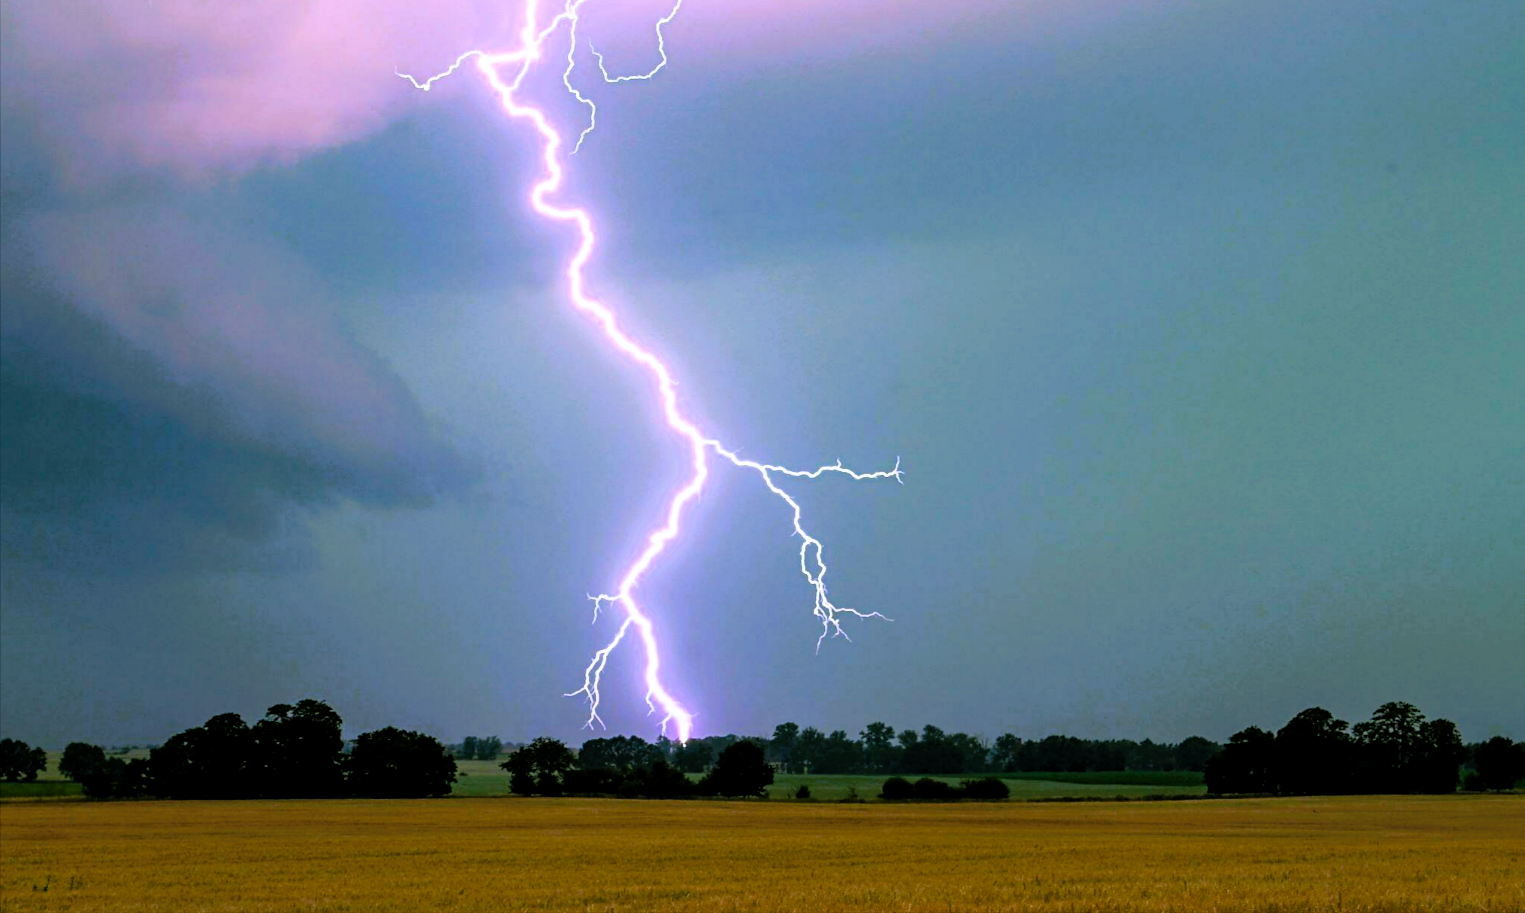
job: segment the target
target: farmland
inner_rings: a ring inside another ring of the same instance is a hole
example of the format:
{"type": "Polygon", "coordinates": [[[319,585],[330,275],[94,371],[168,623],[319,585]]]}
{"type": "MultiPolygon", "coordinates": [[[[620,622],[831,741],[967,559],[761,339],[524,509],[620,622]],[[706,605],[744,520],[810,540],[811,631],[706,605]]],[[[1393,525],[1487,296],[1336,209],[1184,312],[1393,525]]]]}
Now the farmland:
{"type": "MultiPolygon", "coordinates": [[[[1076,798],[1096,798],[1197,795],[1206,793],[1199,773],[1166,774],[1129,772],[1057,774],[1039,773],[1001,774],[1015,799],[1076,798]]],[[[787,799],[801,784],[808,785],[813,798],[828,801],[847,798],[852,790],[861,798],[872,799],[878,794],[887,775],[802,775],[779,773],[768,791],[771,799],[787,799]]],[[[495,762],[458,760],[458,779],[452,794],[458,797],[504,796],[509,793],[508,776],[495,762]]],[[[937,777],[954,784],[967,777],[937,777]]]]}
{"type": "Polygon", "coordinates": [[[1525,908],[1525,801],[1517,796],[1452,796],[1062,804],[1036,803],[929,804],[502,799],[421,801],[65,802],[0,804],[0,906],[8,911],[293,910],[1072,910],[1501,910],[1525,908]]]}

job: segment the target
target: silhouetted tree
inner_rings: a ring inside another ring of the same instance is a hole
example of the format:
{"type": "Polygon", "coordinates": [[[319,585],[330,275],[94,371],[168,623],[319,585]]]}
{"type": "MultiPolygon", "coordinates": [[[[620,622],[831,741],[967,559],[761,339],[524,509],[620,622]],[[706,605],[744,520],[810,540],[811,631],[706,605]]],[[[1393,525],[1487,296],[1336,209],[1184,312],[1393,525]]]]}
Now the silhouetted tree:
{"type": "Polygon", "coordinates": [[[495,736],[477,738],[475,754],[471,756],[478,760],[494,761],[502,749],[502,740],[495,736]]]}
{"type": "Polygon", "coordinates": [[[465,759],[476,759],[478,751],[476,736],[467,736],[462,740],[459,756],[465,759]]]}
{"type": "MultiPolygon", "coordinates": [[[[147,770],[149,791],[158,796],[177,799],[227,799],[246,798],[256,794],[261,784],[250,776],[250,757],[254,750],[253,734],[238,714],[227,713],[215,716],[202,726],[182,731],[169,738],[162,746],[152,749],[147,770]]],[[[276,793],[273,797],[285,797],[286,793],[276,793]]]]}
{"type": "Polygon", "coordinates": [[[1005,772],[1014,771],[1018,769],[1019,752],[1023,741],[1015,735],[1007,733],[1000,736],[995,740],[994,749],[991,755],[991,763],[995,770],[1005,772]]]}
{"type": "Polygon", "coordinates": [[[1437,719],[1421,724],[1420,753],[1416,763],[1415,778],[1410,787],[1416,791],[1434,794],[1447,794],[1455,792],[1458,784],[1460,766],[1467,754],[1458,729],[1451,720],[1437,719]]]}
{"type": "Polygon", "coordinates": [[[700,791],[706,794],[734,797],[759,796],[764,794],[767,786],[773,782],[774,770],[766,761],[765,752],[761,745],[751,740],[741,740],[732,744],[722,751],[714,766],[699,784],[700,791]]]}
{"type": "Polygon", "coordinates": [[[817,763],[813,767],[813,771],[825,774],[850,774],[860,772],[864,764],[864,754],[862,744],[850,738],[844,730],[834,730],[825,740],[821,746],[817,763]]]}
{"type": "Polygon", "coordinates": [[[1264,730],[1251,726],[1233,735],[1223,749],[1206,763],[1204,771],[1208,792],[1218,794],[1275,792],[1275,784],[1273,770],[1275,751],[1275,737],[1264,730]]]}
{"type": "Polygon", "coordinates": [[[1490,790],[1509,790],[1514,788],[1515,784],[1525,779],[1525,743],[1516,743],[1503,736],[1496,736],[1476,747],[1474,754],[1474,762],[1483,788],[1490,790]]]}
{"type": "Polygon", "coordinates": [[[326,798],[341,795],[345,788],[341,764],[344,741],[341,734],[342,720],[337,712],[324,702],[305,698],[294,705],[278,704],[269,708],[264,718],[253,727],[254,750],[251,770],[258,785],[259,794],[268,798],[326,798]]]}
{"type": "Polygon", "coordinates": [[[1446,720],[1425,721],[1424,715],[1414,705],[1402,702],[1389,702],[1377,708],[1370,721],[1358,724],[1353,729],[1354,740],[1359,748],[1358,757],[1361,763],[1361,792],[1454,792],[1461,760],[1465,759],[1465,751],[1454,723],[1446,720]]]}
{"type": "Polygon", "coordinates": [[[107,760],[103,747],[81,742],[72,742],[66,746],[59,763],[59,770],[62,775],[71,780],[81,782],[107,760]]]}
{"type": "MultiPolygon", "coordinates": [[[[657,757],[648,767],[638,768],[631,772],[621,785],[621,794],[627,795],[632,794],[659,799],[675,798],[694,794],[700,789],[680,771],[673,768],[663,758],[657,757]]],[[[757,746],[758,753],[762,752],[761,746],[757,746]]]]}
{"type": "Polygon", "coordinates": [[[780,762],[785,770],[792,773],[799,773],[794,760],[794,748],[800,734],[800,728],[796,723],[786,722],[775,727],[770,745],[778,755],[780,762]]]}
{"type": "Polygon", "coordinates": [[[379,730],[360,734],[343,764],[348,790],[352,795],[374,798],[419,798],[446,795],[450,793],[457,774],[456,761],[438,740],[421,733],[386,727],[379,730]]]}
{"type": "Polygon", "coordinates": [[[1276,735],[1275,776],[1279,793],[1293,795],[1325,795],[1350,792],[1354,760],[1352,742],[1347,732],[1348,724],[1322,708],[1312,707],[1298,713],[1276,735]]]}
{"type": "Polygon", "coordinates": [[[1175,770],[1175,746],[1155,742],[1147,738],[1137,743],[1127,740],[1105,741],[1081,741],[1080,751],[1085,759],[1085,769],[1090,771],[1131,769],[1135,770],[1164,771],[1175,770]]]}
{"type": "Polygon", "coordinates": [[[148,794],[150,785],[150,762],[144,759],[125,760],[120,757],[110,757],[78,778],[87,797],[104,799],[137,797],[148,794]]]}
{"type": "Polygon", "coordinates": [[[893,743],[894,731],[890,726],[882,722],[872,722],[865,727],[860,734],[867,770],[876,773],[884,773],[895,768],[898,760],[899,750],[893,743]]]}
{"type": "Polygon", "coordinates": [[[1356,724],[1351,733],[1360,750],[1361,775],[1360,791],[1371,793],[1399,793],[1412,791],[1416,776],[1416,768],[1422,753],[1422,727],[1425,717],[1414,705],[1404,702],[1391,702],[1381,705],[1373,714],[1371,720],[1356,724]]]}
{"type": "Polygon", "coordinates": [[[499,766],[510,773],[510,787],[513,792],[524,795],[529,795],[538,792],[544,795],[559,795],[562,791],[560,779],[563,773],[573,767],[577,760],[563,742],[540,736],[526,746],[515,751],[499,766]]]}
{"type": "Polygon", "coordinates": [[[682,773],[702,773],[709,767],[713,759],[713,754],[709,744],[700,740],[693,740],[676,748],[674,755],[674,766],[682,773]]]}
{"type": "Polygon", "coordinates": [[[988,759],[989,751],[988,742],[976,736],[961,732],[956,732],[946,737],[946,743],[952,756],[959,768],[949,773],[978,773],[986,771],[989,765],[988,759]]]}
{"type": "Polygon", "coordinates": [[[562,773],[562,788],[565,793],[571,795],[599,795],[615,793],[625,776],[613,768],[602,768],[584,769],[574,767],[562,773]]]}
{"type": "MultiPolygon", "coordinates": [[[[510,790],[515,794],[527,796],[533,795],[535,791],[536,780],[533,774],[526,770],[512,770],[510,777],[510,790]]],[[[503,762],[502,766],[506,766],[508,762],[503,762]]]]}
{"type": "Polygon", "coordinates": [[[796,774],[820,773],[819,767],[825,752],[826,735],[814,726],[803,729],[795,740],[790,757],[789,770],[796,774]]]}
{"type": "Polygon", "coordinates": [[[966,772],[966,766],[975,754],[979,755],[979,766],[983,766],[983,746],[966,734],[959,733],[949,736],[941,729],[929,724],[924,727],[919,737],[913,737],[907,745],[904,732],[901,739],[905,749],[900,760],[900,770],[904,773],[914,773],[948,775],[966,772]]]}
{"type": "Polygon", "coordinates": [[[617,736],[612,738],[591,739],[584,743],[578,754],[577,762],[579,767],[586,769],[605,768],[626,771],[639,767],[648,767],[664,753],[657,747],[638,737],[617,736]]]}
{"type": "Polygon", "coordinates": [[[1078,738],[1055,734],[1038,741],[1026,741],[1018,749],[1019,769],[1025,771],[1077,772],[1088,770],[1090,766],[1088,746],[1078,738]]]}
{"type": "Polygon", "coordinates": [[[45,769],[47,764],[46,751],[41,748],[33,748],[24,742],[7,738],[0,740],[0,776],[10,782],[26,781],[31,782],[35,781],[38,773],[45,769]]]}
{"type": "Polygon", "coordinates": [[[1174,747],[1175,770],[1179,770],[1199,772],[1203,771],[1207,760],[1222,748],[1219,744],[1199,736],[1190,736],[1174,747]]]}

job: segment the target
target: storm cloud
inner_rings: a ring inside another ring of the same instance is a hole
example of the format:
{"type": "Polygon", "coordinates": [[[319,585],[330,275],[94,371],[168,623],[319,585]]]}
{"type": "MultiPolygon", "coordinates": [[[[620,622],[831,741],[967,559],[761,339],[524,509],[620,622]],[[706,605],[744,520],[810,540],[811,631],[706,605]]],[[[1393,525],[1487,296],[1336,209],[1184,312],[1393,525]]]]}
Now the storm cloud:
{"type": "MultiPolygon", "coordinates": [[[[750,478],[718,470],[643,594],[661,633],[672,689],[698,712],[698,732],[765,732],[782,720],[852,730],[873,719],[983,733],[1221,739],[1246,725],[1274,726],[1314,703],[1356,720],[1386,700],[1409,700],[1475,738],[1525,727],[1516,698],[1522,614],[1525,297],[1525,116],[1518,2],[1050,2],[1007,3],[691,3],[667,32],[672,64],[649,84],[589,85],[600,126],[569,165],[567,191],[600,219],[589,285],[675,372],[686,411],[743,454],[792,465],[904,466],[905,486],[801,482],[791,488],[828,553],[834,598],[888,615],[813,653],[816,630],[786,511],[750,478]]],[[[10,737],[150,742],[230,709],[248,715],[305,693],[331,699],[351,726],[578,738],[583,708],[566,698],[611,621],[592,624],[584,593],[605,591],[640,545],[686,465],[640,377],[566,307],[556,267],[570,237],[527,212],[536,151],[468,73],[419,94],[391,71],[429,72],[514,30],[512,4],[313,3],[52,5],[24,0],[4,6],[0,410],[0,716],[10,737]]],[[[652,19],[667,3],[591,3],[587,34],[621,71],[653,64],[652,19]]],[[[655,735],[629,655],[611,661],[602,710],[613,731],[655,735]]],[[[583,123],[551,66],[538,75],[558,123],[583,123]]]]}

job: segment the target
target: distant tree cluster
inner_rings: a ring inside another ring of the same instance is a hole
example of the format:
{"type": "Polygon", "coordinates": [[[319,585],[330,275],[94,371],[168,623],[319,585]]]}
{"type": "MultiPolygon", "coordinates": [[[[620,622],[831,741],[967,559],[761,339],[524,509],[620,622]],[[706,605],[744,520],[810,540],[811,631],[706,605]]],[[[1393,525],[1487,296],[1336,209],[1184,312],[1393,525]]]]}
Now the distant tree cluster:
{"type": "Polygon", "coordinates": [[[1505,737],[1496,736],[1487,741],[1470,747],[1474,770],[1468,775],[1464,788],[1470,791],[1497,790],[1509,790],[1525,779],[1525,743],[1516,743],[1505,737]]]}
{"type": "Polygon", "coordinates": [[[520,795],[612,795],[621,797],[666,799],[694,796],[750,797],[763,795],[774,778],[774,768],[767,762],[765,746],[756,740],[738,739],[727,744],[707,771],[696,783],[670,760],[684,756],[682,748],[665,739],[653,744],[634,736],[590,740],[576,756],[562,741],[541,737],[515,752],[500,766],[510,773],[510,791],[520,795]]]}
{"type": "Polygon", "coordinates": [[[903,777],[891,777],[884,782],[878,798],[892,801],[909,800],[952,801],[962,799],[987,800],[1003,800],[1009,797],[1009,787],[999,777],[988,777],[962,780],[958,786],[926,776],[913,782],[903,777]]]}
{"type": "Polygon", "coordinates": [[[1200,770],[1220,746],[1196,735],[1178,744],[1160,744],[1147,740],[1085,740],[1059,734],[1027,742],[1013,734],[1002,734],[993,743],[962,732],[948,733],[933,725],[899,731],[882,722],[869,723],[854,740],[843,729],[826,734],[813,727],[802,730],[793,722],[777,725],[770,743],[770,755],[783,771],[795,774],[889,773],[946,776],[993,772],[1043,771],[1048,772],[1147,770],[1200,770]]]}
{"type": "Polygon", "coordinates": [[[1469,756],[1455,724],[1445,719],[1427,720],[1416,706],[1401,701],[1380,705],[1370,720],[1350,726],[1319,706],[1302,711],[1274,734],[1253,726],[1234,734],[1227,745],[1206,764],[1205,777],[1209,792],[1308,795],[1396,793],[1451,793],[1457,788],[1460,766],[1469,756]]]}
{"type": "MultiPolygon", "coordinates": [[[[889,774],[880,798],[933,800],[1006,798],[1007,786],[991,774],[1029,772],[1203,771],[1209,792],[1219,794],[1314,794],[1454,792],[1462,763],[1471,764],[1464,788],[1505,790],[1525,779],[1525,746],[1502,737],[1465,747],[1453,722],[1427,719],[1410,703],[1387,703],[1354,728],[1319,707],[1305,709],[1274,734],[1252,726],[1235,734],[1224,746],[1195,735],[1177,743],[1082,739],[1056,734],[1028,741],[1008,733],[993,740],[931,726],[897,731],[884,722],[869,723],[856,737],[788,722],[776,726],[771,739],[715,736],[680,743],[620,736],[587,740],[577,753],[556,739],[540,738],[511,752],[501,766],[518,795],[594,795],[648,798],[764,796],[776,770],[798,775],[889,774]],[[963,777],[958,786],[939,778],[963,777]]],[[[149,758],[128,760],[79,741],[66,747],[59,769],[93,797],[233,798],[419,797],[448,795],[457,775],[455,759],[495,760],[505,747],[498,737],[468,737],[450,750],[430,736],[389,727],[360,735],[345,751],[339,715],[325,703],[311,699],[272,707],[251,727],[236,714],[221,714],[152,748],[149,758]]],[[[44,751],[7,738],[0,741],[0,776],[12,781],[34,779],[47,765],[44,751]]]]}
{"type": "Polygon", "coordinates": [[[31,782],[36,780],[38,774],[46,768],[47,762],[46,751],[40,747],[34,748],[22,741],[6,738],[0,740],[0,777],[9,782],[31,782]]]}
{"type": "Polygon", "coordinates": [[[776,770],[796,774],[841,774],[882,773],[918,775],[921,779],[892,778],[886,797],[932,799],[1005,798],[1009,789],[996,777],[966,779],[958,786],[931,778],[1019,771],[1154,770],[1199,770],[1220,746],[1197,736],[1176,745],[1126,741],[1091,741],[1056,735],[1028,743],[1010,733],[991,742],[962,732],[948,733],[933,725],[897,731],[884,722],[869,723],[855,740],[842,729],[827,733],[791,722],[777,725],[771,739],[718,735],[678,744],[663,737],[653,742],[626,736],[590,739],[575,753],[560,741],[542,737],[512,753],[500,766],[510,773],[510,790],[519,795],[608,795],[649,798],[763,795],[776,770]],[[899,796],[900,782],[912,791],[899,796]]]}
{"type": "Polygon", "coordinates": [[[455,758],[469,760],[483,760],[490,761],[495,760],[502,749],[503,743],[498,737],[492,736],[483,737],[467,736],[455,753],[455,758]]]}
{"type": "Polygon", "coordinates": [[[389,727],[360,735],[346,755],[339,714],[323,701],[305,699],[294,705],[276,704],[252,728],[234,712],[214,716],[203,725],[174,735],[145,759],[109,758],[101,747],[78,742],[68,745],[60,762],[61,773],[82,784],[86,795],[99,798],[149,796],[174,799],[319,798],[346,796],[394,798],[448,795],[456,778],[455,762],[442,744],[430,736],[389,727]]]}

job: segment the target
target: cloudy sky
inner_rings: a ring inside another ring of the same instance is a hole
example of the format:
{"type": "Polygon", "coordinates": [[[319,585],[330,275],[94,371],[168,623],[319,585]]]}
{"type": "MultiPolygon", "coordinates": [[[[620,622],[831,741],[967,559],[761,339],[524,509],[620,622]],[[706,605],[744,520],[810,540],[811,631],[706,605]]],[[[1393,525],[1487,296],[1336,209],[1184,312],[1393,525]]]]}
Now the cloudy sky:
{"type": "MultiPolygon", "coordinates": [[[[671,66],[649,83],[601,86],[586,46],[576,52],[599,126],[570,164],[567,195],[598,213],[602,244],[589,279],[637,336],[671,361],[689,412],[743,454],[792,465],[905,466],[905,485],[826,480],[792,486],[826,552],[838,603],[886,614],[821,647],[786,510],[749,476],[720,470],[642,592],[663,637],[669,686],[697,715],[696,732],[766,732],[783,719],[856,732],[868,720],[997,734],[1221,739],[1245,725],[1275,726],[1315,703],[1352,720],[1393,699],[1457,721],[1468,741],[1525,730],[1525,161],[1525,14],[1517,2],[1116,0],[908,3],[690,1],[667,32],[671,66]]],[[[685,469],[646,383],[567,307],[557,270],[571,239],[528,211],[537,150],[468,68],[425,95],[392,74],[440,70],[466,47],[507,47],[520,12],[514,3],[273,0],[243,3],[4,0],[0,294],[0,716],[6,735],[49,745],[156,741],[214,715],[315,695],[334,704],[351,732],[394,723],[454,740],[468,733],[581,738],[580,671],[611,630],[584,598],[613,588],[685,469]]],[[[652,66],[661,3],[590,1],[583,34],[622,71],[652,66]]],[[[606,674],[604,715],[612,730],[650,736],[635,653],[622,649],[606,674]]],[[[526,87],[570,130],[583,114],[559,89],[560,65],[536,71],[526,87]]]]}

